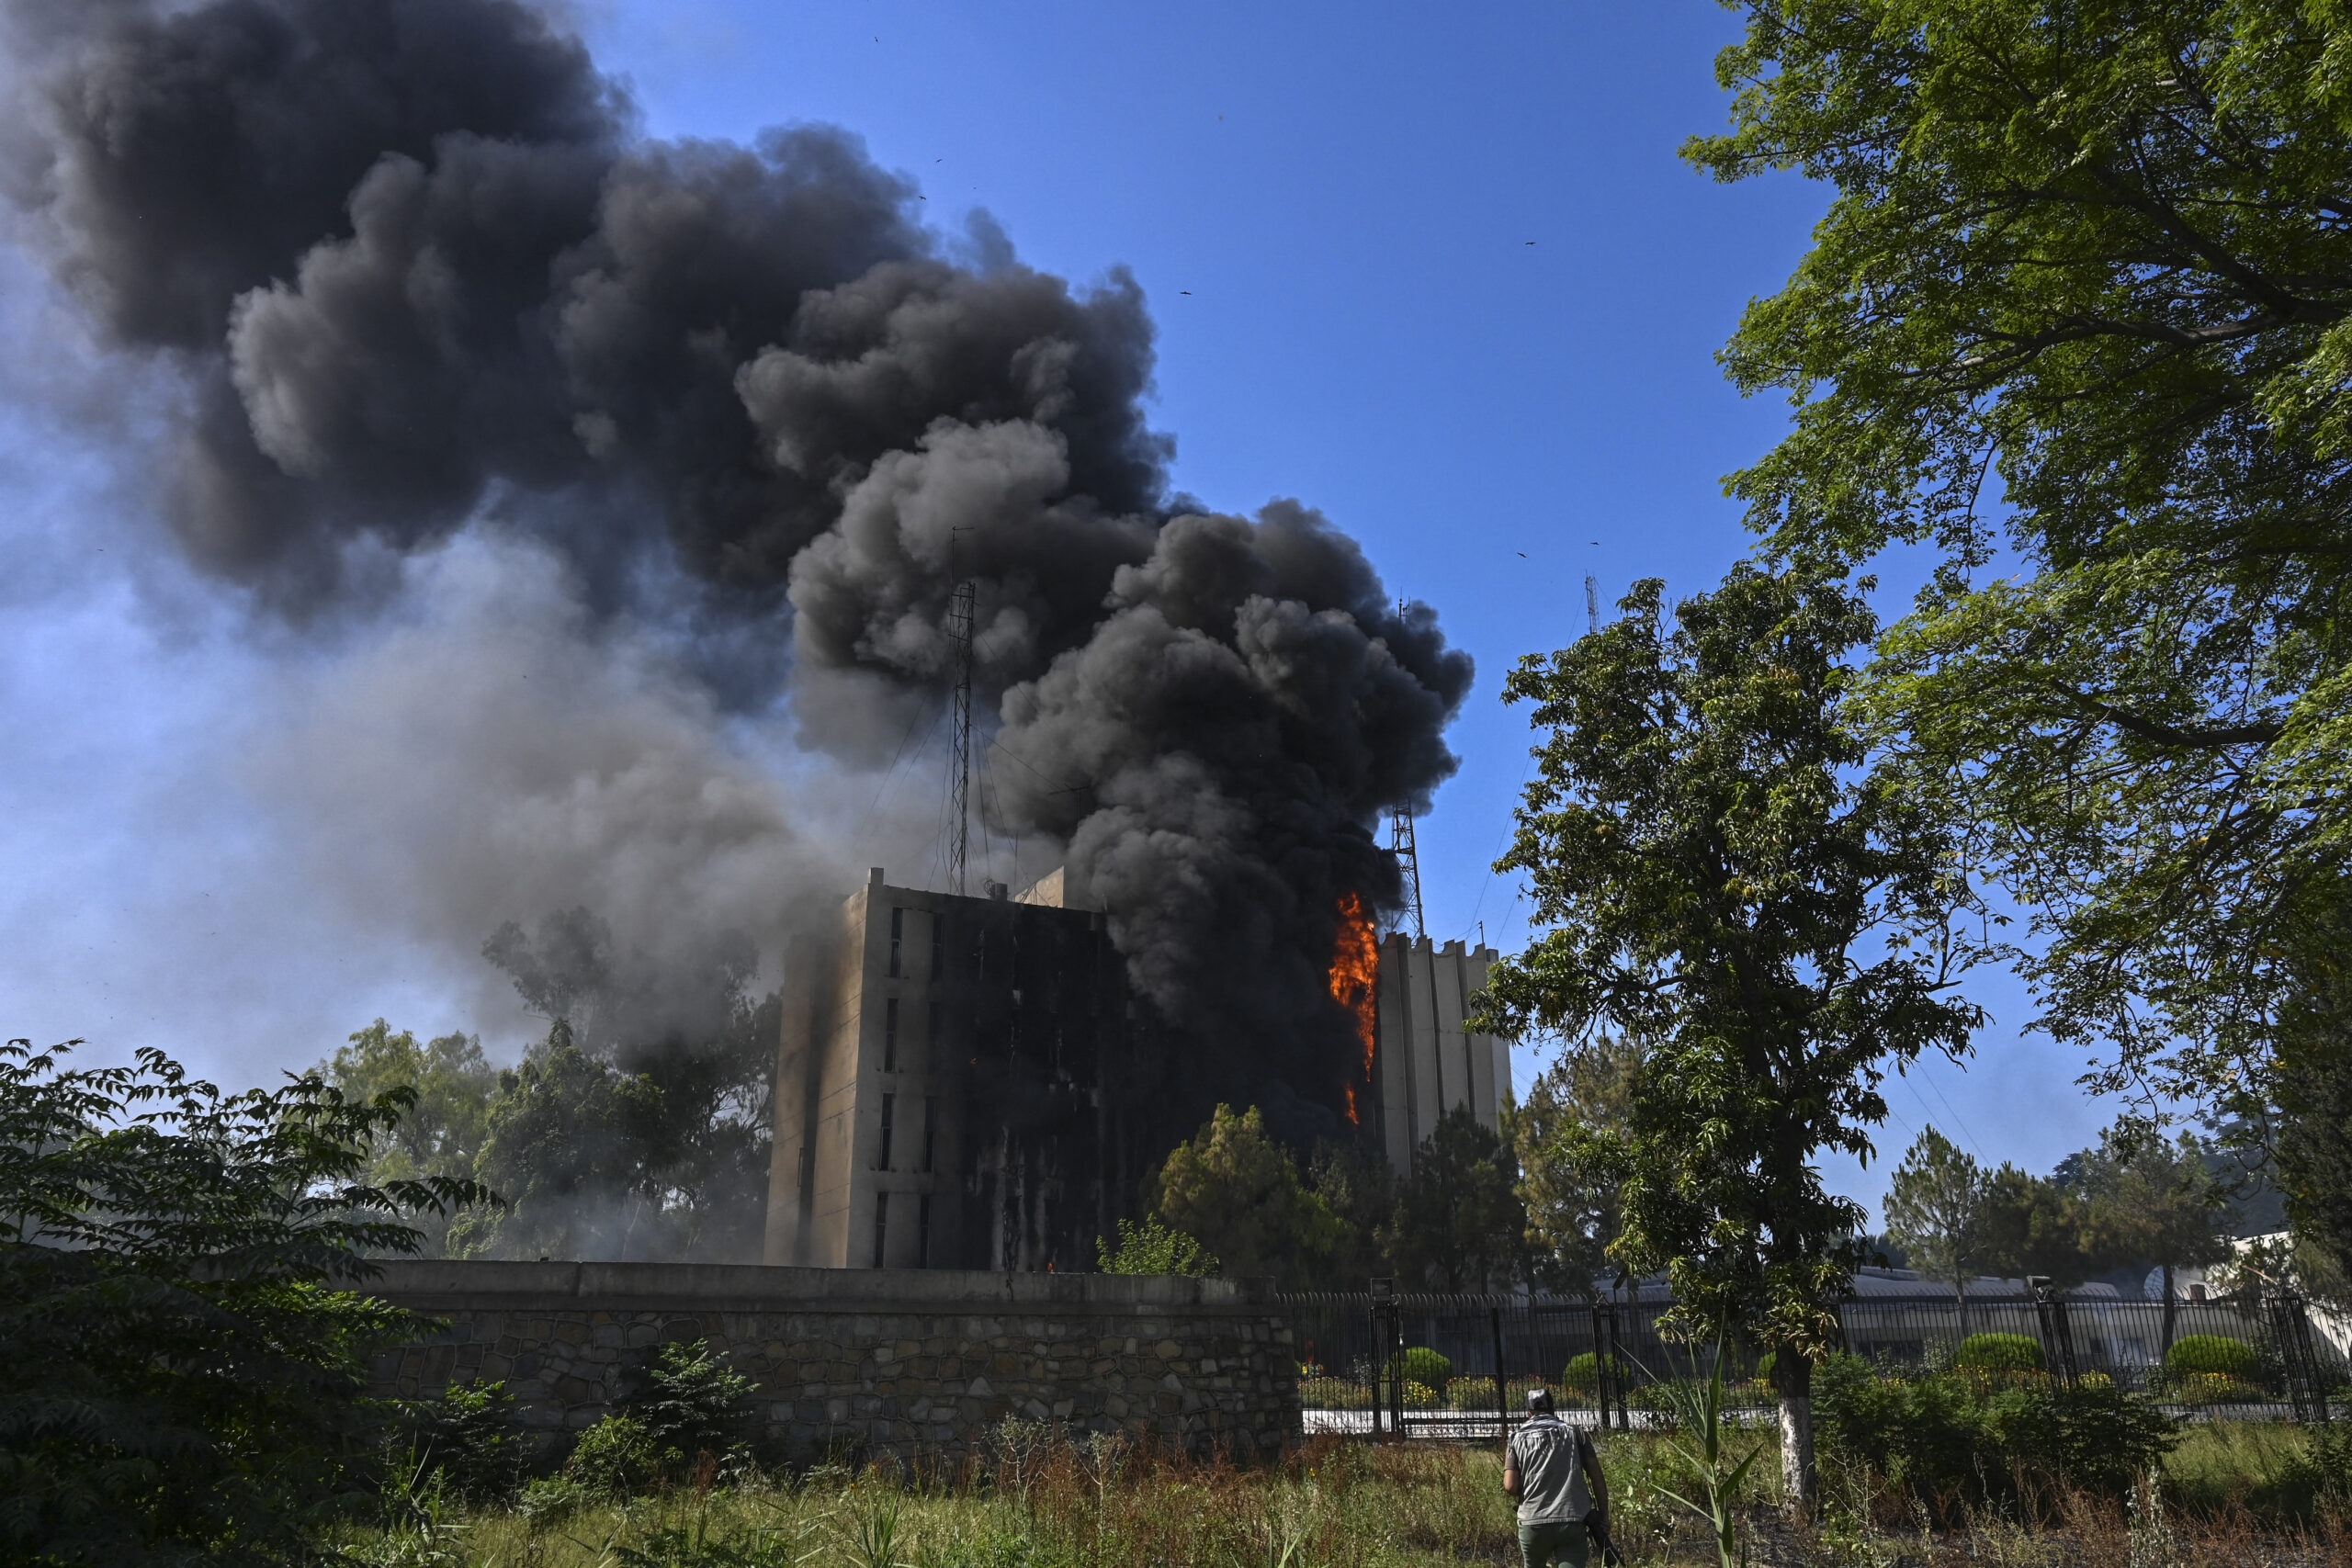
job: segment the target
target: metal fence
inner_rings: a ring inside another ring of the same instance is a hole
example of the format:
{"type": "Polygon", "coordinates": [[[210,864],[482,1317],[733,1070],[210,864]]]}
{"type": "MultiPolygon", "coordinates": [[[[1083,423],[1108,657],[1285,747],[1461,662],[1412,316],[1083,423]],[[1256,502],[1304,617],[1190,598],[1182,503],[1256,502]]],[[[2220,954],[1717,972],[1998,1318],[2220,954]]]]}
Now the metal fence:
{"type": "MultiPolygon", "coordinates": [[[[1404,1436],[1493,1437],[1519,1420],[1527,1386],[1551,1386],[1566,1417],[1609,1429],[1647,1425],[1658,1417],[1661,1382],[1711,1374],[1715,1348],[1671,1340],[1658,1330],[1668,1302],[1478,1294],[1338,1292],[1283,1296],[1302,1366],[1301,1391],[1310,1429],[1404,1436]]],[[[2185,1417],[2276,1416],[2323,1422],[2345,1397],[2350,1368],[2331,1343],[2312,1332],[2301,1300],[2278,1294],[2166,1303],[2048,1291],[2023,1296],[1876,1295],[1849,1298],[1837,1308],[1841,1348],[1894,1375],[1909,1376],[2004,1358],[2068,1384],[2105,1383],[2151,1396],[2185,1417]]],[[[1722,1350],[1734,1406],[1758,1411],[1774,1400],[1754,1351],[1733,1344],[1722,1350]]]]}

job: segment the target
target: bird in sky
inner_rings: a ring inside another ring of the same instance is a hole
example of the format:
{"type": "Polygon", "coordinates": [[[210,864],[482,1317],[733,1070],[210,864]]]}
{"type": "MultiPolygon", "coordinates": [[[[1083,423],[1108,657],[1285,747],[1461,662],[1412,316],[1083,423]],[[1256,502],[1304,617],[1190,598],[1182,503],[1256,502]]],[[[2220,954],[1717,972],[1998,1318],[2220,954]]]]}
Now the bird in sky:
{"type": "Polygon", "coordinates": [[[1521,551],[1519,552],[1514,552],[1521,558],[1527,558],[1526,552],[1521,551]]]}
{"type": "Polygon", "coordinates": [[[1193,292],[1189,290],[1180,290],[1180,294],[1190,296],[1193,292]]]}

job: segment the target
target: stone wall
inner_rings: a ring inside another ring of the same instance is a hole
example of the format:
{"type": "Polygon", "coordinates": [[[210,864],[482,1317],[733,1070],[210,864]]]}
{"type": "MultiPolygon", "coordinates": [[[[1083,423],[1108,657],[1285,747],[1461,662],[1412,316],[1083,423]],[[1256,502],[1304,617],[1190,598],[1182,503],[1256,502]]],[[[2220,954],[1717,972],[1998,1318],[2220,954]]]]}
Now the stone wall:
{"type": "Polygon", "coordinates": [[[1055,1423],[1075,1432],[1120,1432],[1195,1449],[1272,1453],[1297,1438],[1300,1420],[1292,1337],[1262,1281],[1145,1277],[698,1265],[411,1261],[388,1262],[370,1292],[446,1321],[446,1330],[384,1358],[377,1371],[379,1393],[428,1398],[455,1381],[503,1380],[522,1418],[552,1453],[614,1407],[664,1342],[706,1339],[757,1383],[752,1434],[773,1456],[797,1461],[843,1450],[866,1457],[962,1454],[1009,1416],[1055,1423]]]}

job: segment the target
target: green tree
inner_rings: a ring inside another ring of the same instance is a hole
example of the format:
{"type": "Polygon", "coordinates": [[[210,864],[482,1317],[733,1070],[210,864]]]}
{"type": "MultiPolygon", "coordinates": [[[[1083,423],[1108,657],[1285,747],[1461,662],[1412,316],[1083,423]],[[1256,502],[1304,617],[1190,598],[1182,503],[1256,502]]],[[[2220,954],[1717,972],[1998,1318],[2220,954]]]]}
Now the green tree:
{"type": "Polygon", "coordinates": [[[2097,1262],[2086,1246],[2086,1205],[2081,1195],[2006,1161],[1986,1178],[1979,1224],[1983,1267],[2001,1277],[2023,1280],[2038,1276],[2063,1289],[2080,1283],[2097,1270],[2097,1262]]]}
{"type": "Polygon", "coordinates": [[[1622,1231],[1620,1188],[1613,1182],[1595,1179],[1585,1165],[1573,1157],[1566,1136],[1572,1129],[1591,1128],[1620,1136],[1629,1128],[1642,1054],[1636,1042],[1607,1034],[1568,1049],[1532,1084],[1526,1101],[1507,1108],[1503,1121],[1521,1173],[1517,1190],[1526,1214],[1525,1241],[1531,1278],[1551,1290],[1589,1296],[1608,1264],[1607,1248],[1622,1231]]]}
{"type": "Polygon", "coordinates": [[[1118,1243],[1114,1248],[1108,1237],[1098,1237],[1097,1247],[1100,1270],[1105,1274],[1206,1276],[1217,1274],[1220,1262],[1193,1237],[1170,1227],[1156,1215],[1148,1215],[1140,1222],[1124,1219],[1117,1222],[1118,1243]]]}
{"type": "Polygon", "coordinates": [[[569,1024],[560,1019],[517,1067],[502,1073],[478,1167],[481,1179],[504,1201],[499,1209],[474,1209],[458,1217],[448,1232],[449,1247],[458,1257],[627,1258],[659,1250],[669,1150],[662,1090],[647,1075],[624,1075],[608,1063],[593,1059],[572,1043],[569,1024]]]}
{"type": "Polygon", "coordinates": [[[1863,601],[1823,574],[1740,565],[1715,592],[1683,603],[1667,631],[1657,581],[1636,583],[1619,621],[1548,659],[1524,660],[1506,684],[1507,700],[1533,702],[1544,739],[1512,847],[1497,867],[1529,876],[1542,937],[1490,971],[1484,1028],[1517,1037],[1615,1030],[1648,1043],[1626,1131],[1570,1131],[1568,1147],[1597,1180],[1623,1183],[1623,1230],[1610,1252],[1632,1274],[1667,1273],[1682,1332],[1703,1339],[1742,1330],[1772,1350],[1784,1432],[1784,1496],[1800,1511],[1814,1499],[1809,1371],[1835,1331],[1831,1305],[1859,1259],[1860,1207],[1826,1190],[1815,1161],[1825,1147],[1866,1158],[1886,1108],[1876,1088],[1884,1069],[1931,1050],[1962,1056],[1982,1015],[1953,990],[1977,953],[1957,916],[1975,909],[1947,836],[1874,771],[1849,716],[1849,655],[1876,630],[1863,601]]]}
{"type": "Polygon", "coordinates": [[[1392,1168],[1383,1153],[1367,1140],[1317,1139],[1306,1171],[1307,1184],[1340,1223],[1339,1239],[1325,1267],[1324,1279],[1333,1288],[1362,1289],[1372,1277],[1396,1272],[1384,1245],[1383,1233],[1394,1212],[1396,1186],[1392,1168]]]}
{"type": "Polygon", "coordinates": [[[370,1151],[412,1103],[404,1088],[359,1102],[309,1076],[273,1089],[227,1095],[150,1049],[131,1067],[77,1069],[18,1040],[0,1048],[0,1559],[43,1564],[170,1563],[238,1565],[317,1562],[317,1532],[368,1492],[381,1415],[367,1397],[371,1357],[424,1331],[423,1320],[354,1290],[373,1272],[370,1255],[414,1253],[421,1238],[403,1218],[479,1198],[472,1184],[443,1178],[371,1184],[363,1179],[370,1151]]]}
{"type": "Polygon", "coordinates": [[[1929,1125],[1920,1134],[1893,1175],[1885,1208],[1886,1232],[1905,1250],[1919,1270],[1953,1284],[1963,1337],[1967,1332],[1967,1282],[1983,1252],[1982,1215],[1986,1180],[1978,1162],[1929,1125]]]}
{"type": "MultiPolygon", "coordinates": [[[[500,1078],[485,1059],[476,1038],[460,1033],[441,1036],[421,1045],[411,1032],[393,1032],[381,1018],[349,1037],[348,1043],[311,1071],[349,1099],[365,1102],[401,1087],[412,1089],[415,1099],[399,1121],[380,1134],[372,1145],[365,1178],[371,1183],[431,1176],[472,1179],[487,1134],[491,1100],[500,1078]]],[[[451,1215],[424,1215],[418,1219],[425,1256],[444,1254],[451,1215]]]]}
{"type": "Polygon", "coordinates": [[[550,1247],[595,1248],[595,1255],[738,1260],[757,1257],[772,1137],[774,1044],[781,1015],[778,996],[755,1000],[745,988],[756,967],[756,951],[739,936],[711,942],[684,963],[616,945],[605,923],[584,908],[550,913],[531,934],[510,922],[485,942],[484,955],[510,976],[526,1005],[550,1021],[550,1034],[526,1061],[534,1070],[503,1077],[483,1152],[485,1178],[533,1192],[535,1217],[476,1218],[469,1244],[526,1257],[550,1247]],[[559,1061],[554,1030],[579,1059],[559,1061]]]}
{"type": "Polygon", "coordinates": [[[2218,1225],[2228,1196],[2210,1169],[2202,1145],[2186,1131],[2169,1145],[2147,1123],[2128,1119],[2105,1133],[2098,1149],[2085,1151],[2073,1161],[2073,1179],[2086,1199],[2085,1251],[2109,1267],[2155,1265],[2162,1270],[2164,1346],[2169,1349],[2177,1334],[2176,1269],[2221,1262],[2233,1252],[2218,1225]]]}
{"type": "Polygon", "coordinates": [[[1153,1213],[1168,1226],[1196,1239],[1218,1259],[1227,1276],[1272,1278],[1290,1288],[1324,1284],[1329,1261],[1342,1243],[1341,1224],[1320,1197],[1304,1185],[1292,1155],[1268,1135],[1257,1107],[1239,1113],[1221,1104],[1193,1139],[1176,1147],[1147,1182],[1147,1200],[1153,1213]]]}
{"type": "Polygon", "coordinates": [[[2282,1008],[2273,1084],[2276,1168],[2295,1236],[2296,1275],[2312,1293],[2340,1303],[2352,1303],[2352,976],[2346,975],[2342,955],[2352,950],[2339,941],[2301,968],[2300,983],[2282,1008]]]}
{"type": "Polygon", "coordinates": [[[1915,789],[1975,826],[1973,859],[2002,876],[2041,935],[2024,964],[2061,1041],[2118,1043],[2107,1084],[2133,1080],[2248,1113],[2267,1109],[2267,1055],[2280,1001],[2345,900],[2352,688],[2343,604],[2352,560],[2352,235],[2341,209],[2352,166],[2352,96],[2342,9],[2297,0],[1750,0],[1747,39],[1719,57],[1718,77],[1736,94],[1729,134],[1694,139],[1685,155],[1724,180],[1793,167],[1830,186],[1833,202],[1788,285],[1751,306],[1722,358],[1743,390],[1781,389],[1797,407],[1791,434],[1732,484],[1775,549],[1860,561],[1894,544],[1930,546],[1943,563],[1912,615],[1881,645],[1872,708],[1915,789]]]}
{"type": "Polygon", "coordinates": [[[1410,1173],[1398,1186],[1395,1210],[1384,1240],[1399,1277],[1453,1291],[1503,1288],[1525,1274],[1527,1213],[1516,1191],[1520,1172],[1510,1147],[1495,1132],[1480,1124],[1464,1104],[1447,1111],[1416,1150],[1410,1173]]]}

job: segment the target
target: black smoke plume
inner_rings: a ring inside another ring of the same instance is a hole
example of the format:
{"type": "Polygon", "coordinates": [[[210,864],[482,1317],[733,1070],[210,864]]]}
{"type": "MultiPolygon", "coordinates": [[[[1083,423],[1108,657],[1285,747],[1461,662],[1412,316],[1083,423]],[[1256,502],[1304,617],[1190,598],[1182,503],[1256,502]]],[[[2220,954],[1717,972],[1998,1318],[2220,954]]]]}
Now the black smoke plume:
{"type": "Polygon", "coordinates": [[[1121,269],[1085,291],[1026,267],[985,217],[951,243],[916,220],[914,187],[831,127],[775,130],[750,145],[650,140],[578,41],[516,0],[17,0],[10,186],[29,243],[112,347],[169,367],[187,392],[162,482],[169,524],[189,558],[300,624],[366,596],[370,571],[478,525],[526,536],[571,563],[599,612],[672,623],[712,702],[742,712],[786,701],[807,743],[870,767],[908,715],[939,704],[956,668],[947,606],[960,578],[977,584],[976,682],[994,717],[991,827],[1063,845],[1074,877],[1107,912],[1137,987],[1194,1047],[1202,1092],[1257,1100],[1269,1075],[1303,1101],[1335,1108],[1354,1043],[1323,984],[1341,893],[1393,901],[1396,874],[1369,834],[1382,808],[1426,802],[1454,764],[1441,738],[1472,676],[1425,606],[1395,604],[1352,542],[1306,508],[1278,502],[1253,519],[1213,514],[1167,493],[1170,443],[1146,423],[1154,337],[1139,286],[1121,269]]]}

